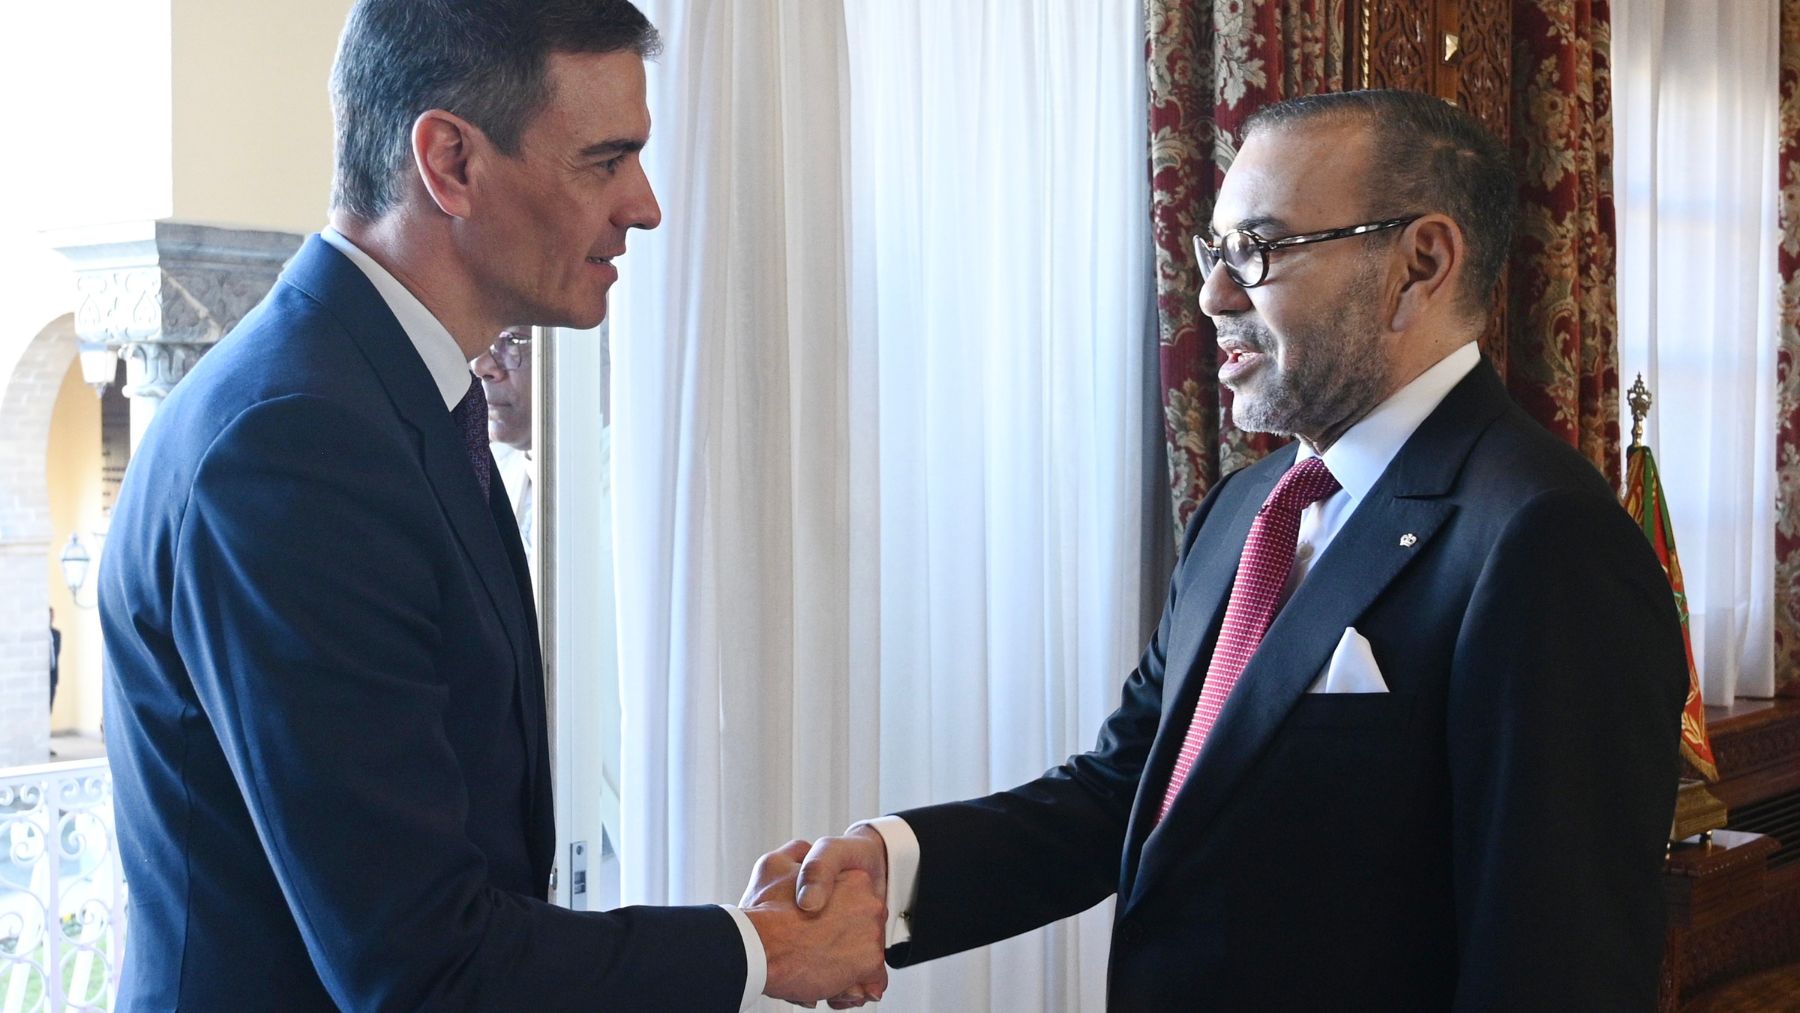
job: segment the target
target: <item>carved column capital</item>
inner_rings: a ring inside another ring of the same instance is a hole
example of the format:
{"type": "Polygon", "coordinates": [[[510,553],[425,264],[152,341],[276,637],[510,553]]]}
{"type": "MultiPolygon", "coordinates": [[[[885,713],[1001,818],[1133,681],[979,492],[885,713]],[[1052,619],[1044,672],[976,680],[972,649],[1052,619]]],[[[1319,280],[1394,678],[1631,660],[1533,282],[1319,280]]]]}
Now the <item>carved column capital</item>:
{"type": "Polygon", "coordinates": [[[123,392],[133,401],[133,445],[161,401],[209,347],[233,328],[269,291],[283,266],[304,238],[291,233],[233,229],[162,220],[67,229],[48,233],[49,243],[67,258],[77,273],[76,333],[80,341],[118,348],[127,362],[127,382],[123,392]]]}
{"type": "Polygon", "coordinates": [[[68,259],[77,272],[80,302],[75,319],[80,340],[120,345],[148,341],[209,345],[221,337],[270,290],[283,264],[296,252],[303,237],[290,233],[232,229],[163,220],[63,230],[48,234],[51,244],[68,259]]]}
{"type": "Polygon", "coordinates": [[[132,399],[150,398],[159,400],[166,396],[179,380],[183,378],[210,345],[161,341],[140,341],[124,345],[123,354],[126,360],[126,380],[121,393],[132,399]]]}

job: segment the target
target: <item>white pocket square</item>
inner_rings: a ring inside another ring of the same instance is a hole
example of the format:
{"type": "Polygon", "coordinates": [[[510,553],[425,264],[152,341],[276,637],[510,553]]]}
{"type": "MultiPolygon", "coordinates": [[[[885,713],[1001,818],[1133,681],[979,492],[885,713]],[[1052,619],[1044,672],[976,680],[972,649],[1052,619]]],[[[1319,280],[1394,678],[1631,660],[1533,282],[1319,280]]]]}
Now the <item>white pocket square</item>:
{"type": "Polygon", "coordinates": [[[1374,658],[1368,641],[1352,627],[1347,627],[1329,660],[1325,672],[1308,688],[1307,693],[1333,694],[1388,693],[1388,687],[1374,658]]]}

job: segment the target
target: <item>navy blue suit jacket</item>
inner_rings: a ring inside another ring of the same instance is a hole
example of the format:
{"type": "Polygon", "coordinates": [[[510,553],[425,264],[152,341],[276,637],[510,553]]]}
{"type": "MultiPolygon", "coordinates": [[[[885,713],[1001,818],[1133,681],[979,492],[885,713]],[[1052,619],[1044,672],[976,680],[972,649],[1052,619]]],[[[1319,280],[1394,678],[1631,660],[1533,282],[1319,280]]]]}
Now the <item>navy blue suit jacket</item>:
{"type": "Polygon", "coordinates": [[[1198,697],[1242,548],[1255,513],[1295,457],[1291,447],[1218,483],[1193,518],[1160,624],[1093,750],[1010,792],[904,812],[921,846],[911,942],[889,950],[897,966],[991,942],[1080,911],[1116,893],[1108,1000],[1112,1010],[1643,1011],[1654,1009],[1664,932],[1660,869],[1676,791],[1678,720],[1686,689],[1685,659],[1670,588],[1648,546],[1593,467],[1519,411],[1485,362],[1455,387],[1399,452],[1278,616],[1243,674],[1165,821],[1156,825],[1157,810],[1198,697]],[[1389,693],[1308,695],[1347,626],[1367,637],[1389,693]]]}
{"type": "Polygon", "coordinates": [[[263,303],[209,353],[167,399],[127,470],[101,569],[101,605],[107,657],[107,716],[120,844],[133,910],[120,1007],[125,1010],[378,1010],[737,1009],[745,980],[743,941],[730,915],[715,906],[571,912],[545,902],[555,840],[539,640],[523,551],[499,481],[484,502],[460,436],[421,358],[368,279],[340,253],[311,237],[263,303]]]}

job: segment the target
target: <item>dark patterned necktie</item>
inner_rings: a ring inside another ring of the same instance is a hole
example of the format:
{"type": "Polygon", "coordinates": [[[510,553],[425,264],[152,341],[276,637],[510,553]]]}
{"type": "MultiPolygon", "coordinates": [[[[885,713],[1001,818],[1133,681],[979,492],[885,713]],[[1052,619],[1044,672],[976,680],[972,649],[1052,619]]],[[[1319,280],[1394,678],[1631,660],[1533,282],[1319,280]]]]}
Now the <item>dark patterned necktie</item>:
{"type": "Polygon", "coordinates": [[[488,498],[491,484],[491,470],[487,431],[488,406],[482,386],[478,378],[471,376],[470,388],[451,413],[463,436],[470,464],[480,485],[484,500],[488,498]]]}
{"type": "Polygon", "coordinates": [[[1248,534],[1203,688],[1159,811],[1158,822],[1165,817],[1190,772],[1237,679],[1241,675],[1283,603],[1281,596],[1292,568],[1303,507],[1336,493],[1341,486],[1319,457],[1309,457],[1284,474],[1256,516],[1248,534]]]}

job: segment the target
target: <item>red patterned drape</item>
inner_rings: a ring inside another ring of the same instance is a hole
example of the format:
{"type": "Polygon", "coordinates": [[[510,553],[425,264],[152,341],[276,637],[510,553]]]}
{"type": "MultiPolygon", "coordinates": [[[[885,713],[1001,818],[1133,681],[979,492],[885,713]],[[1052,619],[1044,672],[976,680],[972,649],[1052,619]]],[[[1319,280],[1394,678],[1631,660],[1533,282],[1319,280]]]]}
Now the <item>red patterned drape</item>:
{"type": "Polygon", "coordinates": [[[1620,451],[1615,232],[1611,156],[1610,7],[1606,0],[1533,0],[1514,4],[1513,39],[1512,143],[1521,186],[1520,217],[1509,272],[1509,330],[1505,364],[1509,390],[1519,403],[1552,432],[1581,451],[1617,488],[1620,482],[1620,451]]]}
{"type": "Polygon", "coordinates": [[[1775,670],[1778,695],[1800,696],[1800,0],[1783,0],[1780,15],[1780,150],[1778,162],[1780,243],[1778,252],[1779,294],[1777,491],[1775,649],[1775,670]]]}
{"type": "Polygon", "coordinates": [[[1176,525],[1181,527],[1218,476],[1252,462],[1281,441],[1237,431],[1228,420],[1229,393],[1216,382],[1218,354],[1214,329],[1197,307],[1200,280],[1190,241],[1210,215],[1215,191],[1235,154],[1242,122],[1258,108],[1289,96],[1344,88],[1344,0],[1147,0],[1152,217],[1156,270],[1164,418],[1176,525]]]}

